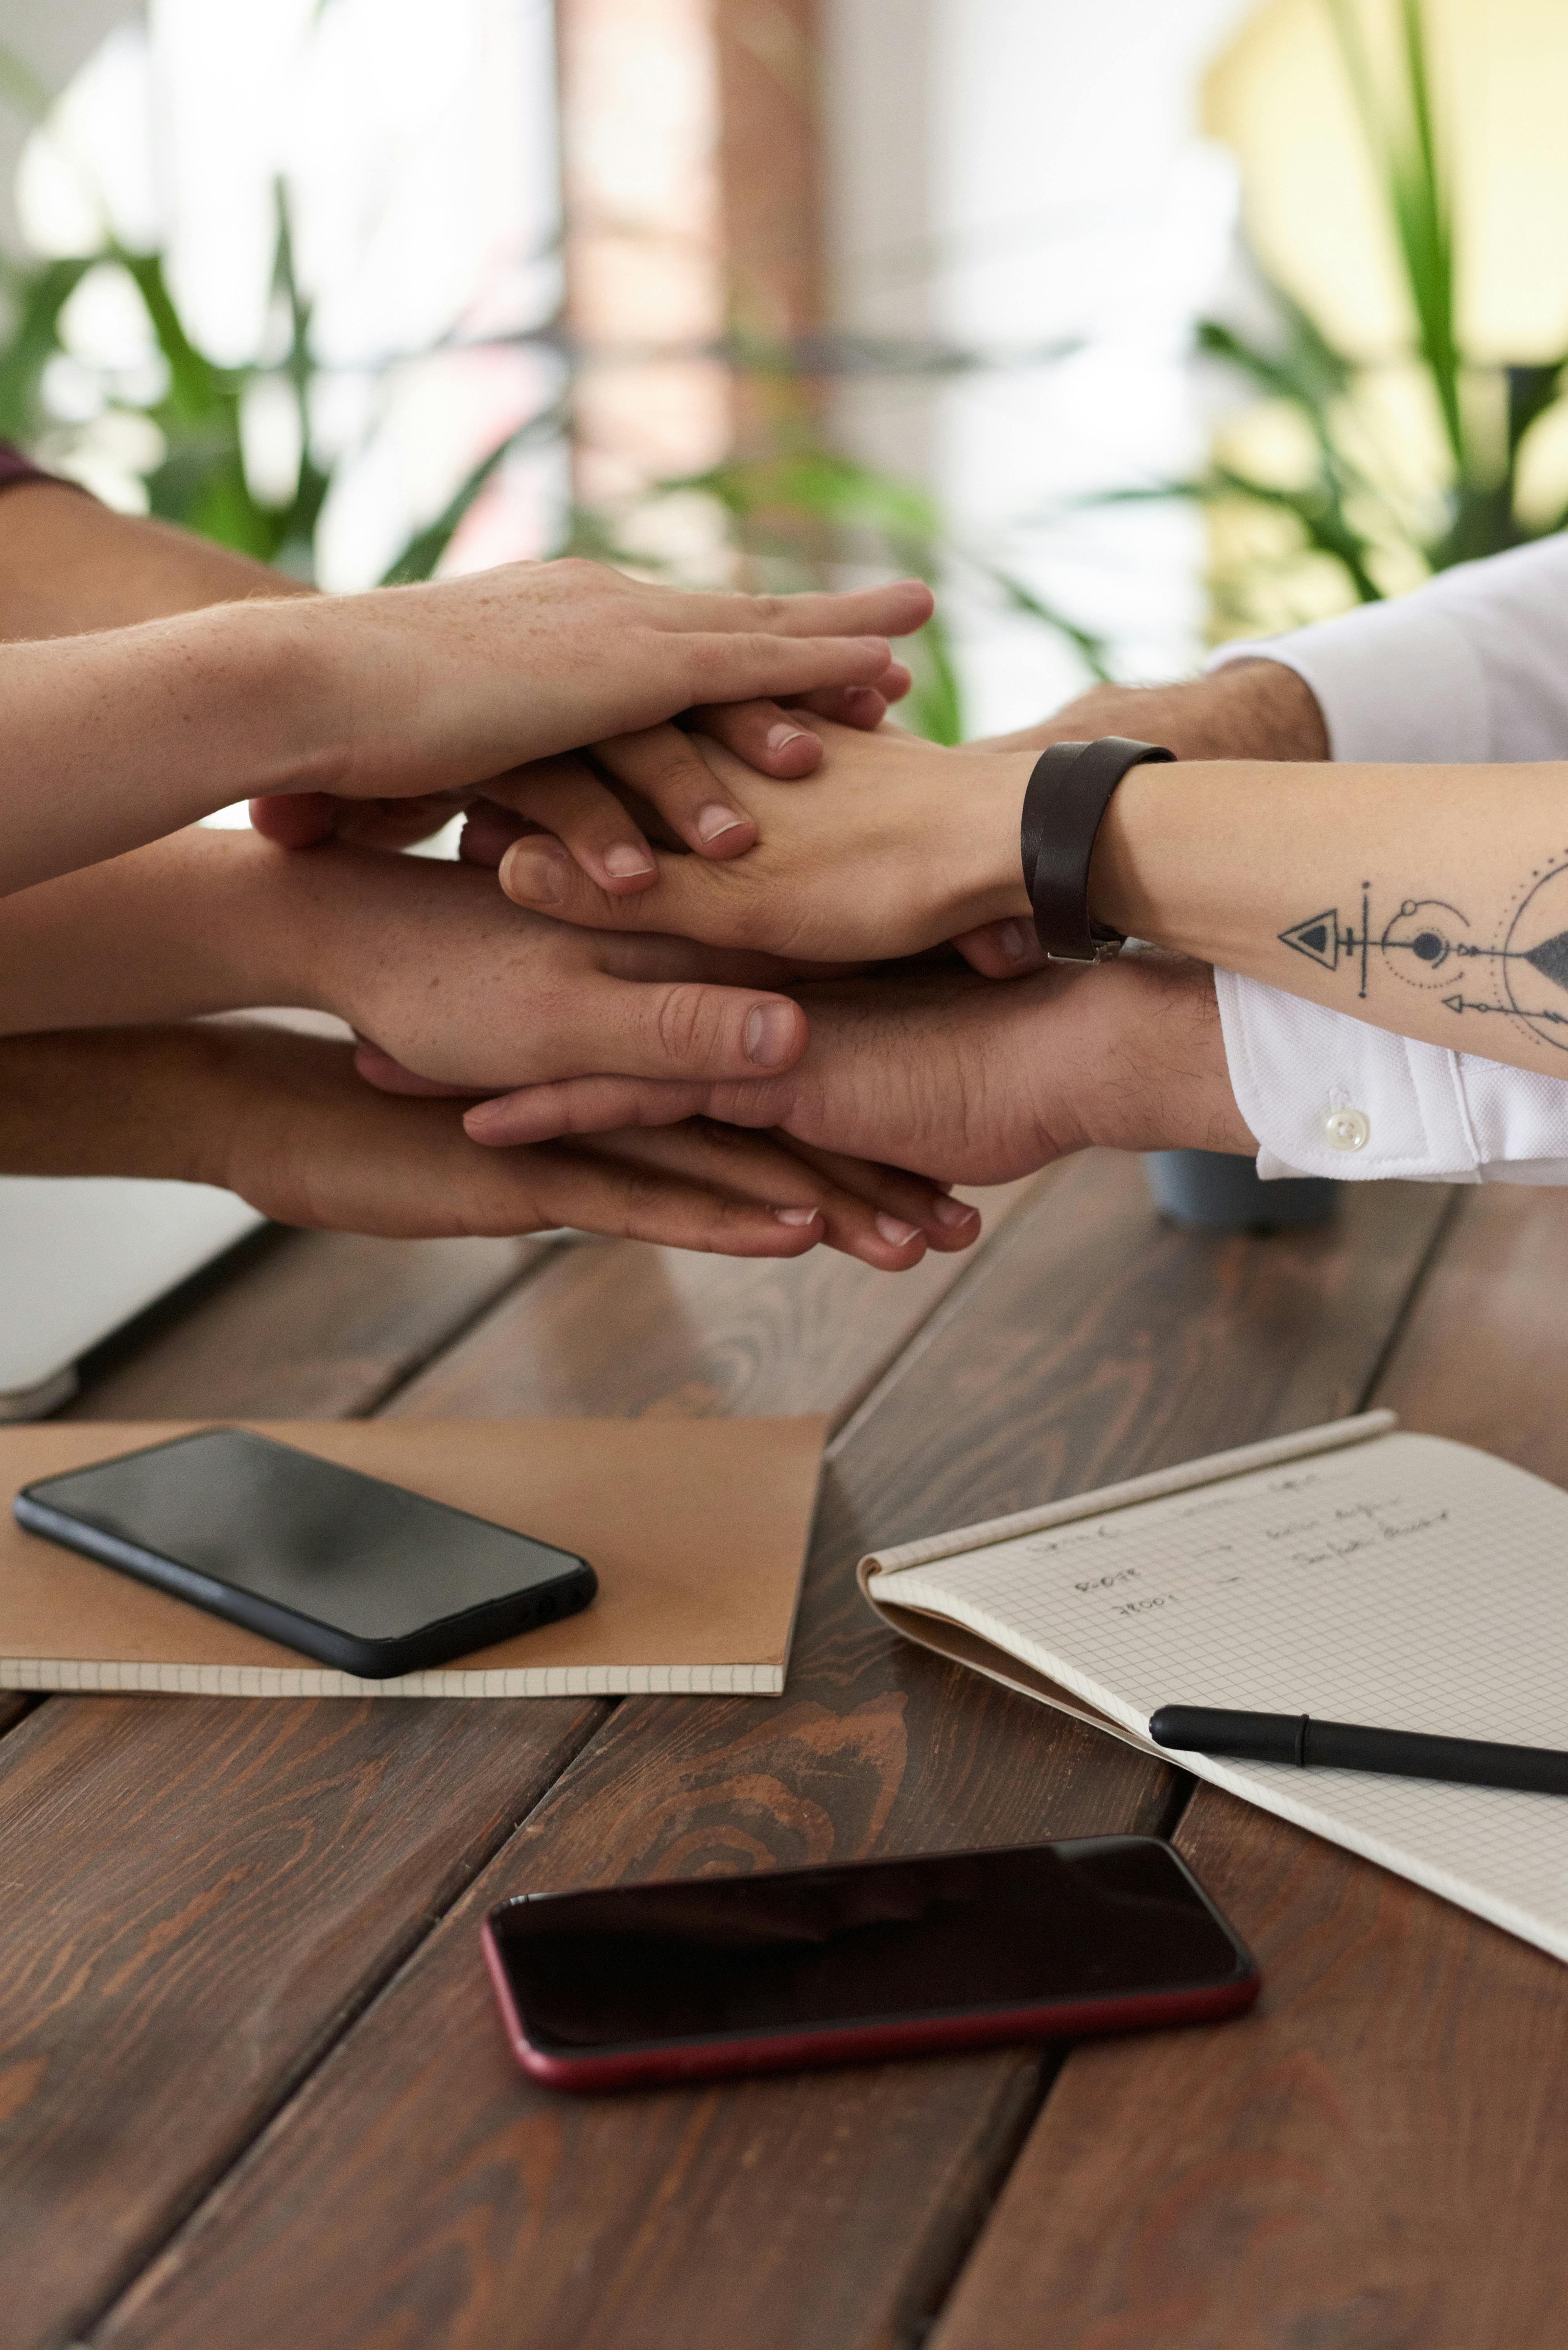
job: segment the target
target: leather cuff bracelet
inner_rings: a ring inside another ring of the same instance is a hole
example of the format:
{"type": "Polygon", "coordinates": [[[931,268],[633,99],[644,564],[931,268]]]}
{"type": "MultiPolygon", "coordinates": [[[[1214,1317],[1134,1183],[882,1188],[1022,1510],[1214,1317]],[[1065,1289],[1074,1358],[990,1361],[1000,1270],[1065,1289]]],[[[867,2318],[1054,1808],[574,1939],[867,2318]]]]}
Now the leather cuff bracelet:
{"type": "Polygon", "coordinates": [[[1087,904],[1089,869],[1096,834],[1112,795],[1130,767],[1141,763],[1172,761],[1176,754],[1166,748],[1113,735],[1089,743],[1061,743],[1049,747],[1035,764],[1025,791],[1021,830],[1023,865],[1038,940],[1050,961],[1093,963],[1115,955],[1125,942],[1125,935],[1090,921],[1087,904]]]}

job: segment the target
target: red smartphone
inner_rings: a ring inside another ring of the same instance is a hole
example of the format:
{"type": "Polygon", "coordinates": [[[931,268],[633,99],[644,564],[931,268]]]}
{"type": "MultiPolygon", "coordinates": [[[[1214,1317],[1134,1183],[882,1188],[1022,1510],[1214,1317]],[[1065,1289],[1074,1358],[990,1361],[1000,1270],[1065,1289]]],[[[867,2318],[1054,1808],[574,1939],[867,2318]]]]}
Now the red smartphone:
{"type": "Polygon", "coordinates": [[[1229,2017],[1251,2006],[1261,1983],[1253,1959],[1173,1848],[1158,1838],[1125,1835],[833,1866],[519,1897],[493,1910],[482,1932],[509,2041],[526,2073],[556,2088],[585,2091],[1166,2026],[1229,2017]]]}

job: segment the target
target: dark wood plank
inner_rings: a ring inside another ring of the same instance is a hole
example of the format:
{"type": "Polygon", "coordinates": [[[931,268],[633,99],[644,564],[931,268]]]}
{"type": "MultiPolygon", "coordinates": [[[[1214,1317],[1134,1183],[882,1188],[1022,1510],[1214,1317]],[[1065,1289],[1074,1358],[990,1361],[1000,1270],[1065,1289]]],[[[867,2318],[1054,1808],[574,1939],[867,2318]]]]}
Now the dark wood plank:
{"type": "Polygon", "coordinates": [[[1559,1405],[1563,1359],[1563,1301],[1568,1295],[1568,1193],[1559,1190],[1490,1185],[1461,1193],[1453,1233],[1413,1311],[1376,1399],[1397,1410],[1411,1426],[1489,1449],[1560,1484],[1568,1484],[1568,1423],[1559,1405]]]}
{"type": "Polygon", "coordinates": [[[525,1239],[400,1242],[335,1233],[293,1232],[241,1251],[233,1267],[219,1265],[87,1366],[83,1392],[62,1417],[129,1420],[191,1416],[343,1417],[366,1413],[552,1252],[551,1245],[525,1239]]]}
{"type": "Polygon", "coordinates": [[[1559,2086],[1568,2060],[1568,2004],[1562,1965],[1392,1876],[1207,1788],[1177,1840],[1260,1955],[1267,1989],[1255,2016],[1228,2026],[1078,2051],[1063,2073],[935,2334],[930,2350],[981,2350],[1032,2342],[1048,2308],[1052,2350],[1211,2350],[1211,2345],[1320,2345],[1345,2350],[1513,2350],[1562,2338],[1562,2213],[1568,2189],[1568,2126],[1559,2086]]]}
{"type": "Polygon", "coordinates": [[[137,1697],[50,1701],[0,1742],[0,1866],[7,1921],[0,1956],[0,2261],[6,2345],[67,2341],[243,2146],[346,2020],[450,1904],[606,1711],[570,1700],[492,1706],[387,1701],[257,1702],[137,1697]]]}
{"type": "MultiPolygon", "coordinates": [[[[43,2068],[0,2147],[0,2287],[25,2265],[29,2285],[8,2300],[18,2343],[80,2325],[224,2166],[609,1711],[605,1705],[332,1705],[54,1699],[36,1724],[0,1748],[0,1818],[12,1821],[13,1882],[30,1928],[16,1939],[19,1982],[0,2028],[0,2062],[43,2068]],[[58,1996],[60,1956],[110,1940],[119,1907],[133,1919],[139,2029],[119,2029],[117,1966],[88,1967],[58,1996]],[[351,1846],[332,1826],[343,1789],[385,1783],[399,1793],[356,1805],[351,1846]],[[396,1816],[423,1773],[435,1786],[428,1836],[396,1816]],[[233,1941],[255,1909],[263,1918],[254,1967],[233,1965],[233,1941]],[[223,1856],[274,1837],[275,1859],[230,1873],[223,1856]],[[40,1797],[38,1774],[63,1744],[72,1758],[67,1780],[40,1797]],[[38,2163],[69,2179],[72,2191],[49,2199],[36,2187],[38,2163]],[[61,1840],[75,1855],[75,1872],[45,1897],[61,1840]],[[127,2143],[142,2131],[149,2141],[132,2180],[124,2177],[127,2143]]],[[[89,1409],[151,1410],[364,1409],[532,1260],[528,1253],[355,1245],[327,1253],[286,1243],[209,1297],[89,1400],[89,1409]]],[[[639,1406],[680,1409],[720,1357],[752,1366],[747,1392],[777,1394],[796,1352],[817,1363],[810,1398],[842,1418],[966,1260],[941,1258],[940,1282],[917,1272],[900,1320],[869,1305],[867,1269],[825,1252],[782,1270],[719,1259],[661,1336],[639,1406]]],[[[603,1323],[654,1252],[594,1243],[559,1253],[567,1305],[552,1331],[576,1409],[617,1413],[627,1402],[619,1348],[602,1347],[603,1323]]],[[[493,1377],[426,1375],[421,1389],[426,1413],[514,1409],[538,1397],[505,1377],[508,1347],[529,1328],[531,1284],[484,1341],[493,1377]]]]}
{"type": "Polygon", "coordinates": [[[114,2345],[426,2341],[556,2346],[885,2345],[918,2338],[981,2217],[1035,2095],[1034,2058],[1007,2054],[587,2104],[547,2097],[511,2069],[479,1963],[474,1928],[486,1904],[511,1890],[1159,1825],[1172,1799],[1173,1773],[891,1638],[853,1593],[853,1559],[866,1546],[1352,1408],[1372,1374],[1442,1211],[1431,1196],[1367,1186],[1334,1233],[1223,1244],[1175,1236],[1148,1213],[1136,1165],[1076,1165],[1017,1215],[856,1422],[830,1476],[786,1697],[768,1703],[628,1701],[250,2156],[93,2337],[114,2345]]]}
{"type": "MultiPolygon", "coordinates": [[[[57,1698],[46,1701],[0,1746],[0,1880],[7,1888],[4,2019],[0,2026],[0,2253],[8,2341],[61,2339],[134,2269],[308,2066],[313,2055],[418,1939],[608,1711],[605,1705],[348,1705],[57,1698]]],[[[298,1232],[241,1250],[99,1357],[69,1416],[99,1419],[205,1413],[361,1413],[551,1253],[536,1242],[389,1243],[298,1232]]],[[[32,1701],[5,1698],[0,1728],[20,1721],[32,1701]]]]}
{"type": "MultiPolygon", "coordinates": [[[[400,1393],[390,1409],[423,1417],[514,1412],[537,1417],[747,1414],[763,1418],[831,1409],[845,1418],[972,1263],[972,1253],[929,1255],[909,1272],[889,1276],[823,1248],[793,1262],[745,1261],[626,1243],[567,1248],[400,1393]]],[[[983,1211],[984,1245],[999,1232],[1033,1182],[962,1193],[983,1211]]]]}
{"type": "MultiPolygon", "coordinates": [[[[1158,2343],[1171,2350],[1230,2341],[1398,2345],[1442,2342],[1484,2350],[1555,2339],[1561,2330],[1561,2211],[1568,2183],[1568,2119],[1555,2088],[1568,2057],[1568,1976],[1557,1962],[1412,1886],[1208,1788],[1199,1789],[1177,1838],[1260,1956],[1267,1990],[1258,2014],[1244,2024],[1149,2046],[1075,2054],[1033,2135],[937,2338],[941,2350],[972,2350],[1012,2338],[1026,2310],[1052,2307],[1054,2344],[1158,2343]]],[[[1568,1284],[1568,1199],[1559,1192],[1488,1187],[1465,1194],[1454,1231],[1412,1313],[1377,1394],[1416,1428],[1483,1445],[1562,1483],[1568,1482],[1568,1427],[1552,1403],[1561,1375],[1560,1301],[1568,1284]]]]}

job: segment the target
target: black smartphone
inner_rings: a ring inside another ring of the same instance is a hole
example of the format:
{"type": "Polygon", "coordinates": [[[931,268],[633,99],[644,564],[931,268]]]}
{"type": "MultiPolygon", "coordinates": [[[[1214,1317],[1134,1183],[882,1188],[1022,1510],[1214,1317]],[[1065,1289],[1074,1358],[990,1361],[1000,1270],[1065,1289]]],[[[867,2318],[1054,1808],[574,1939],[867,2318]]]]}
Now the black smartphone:
{"type": "Polygon", "coordinates": [[[493,1910],[483,1929],[485,1953],[513,2051],[530,2075],[556,2087],[587,2090],[1217,2020],[1248,2008],[1260,1989],[1256,1963],[1172,1846],[1156,1838],[1124,1835],[838,1866],[518,1897],[493,1910]]]}
{"type": "Polygon", "coordinates": [[[429,1669],[585,1608],[597,1591],[594,1568],[571,1553],[244,1430],[222,1429],[197,1432],[28,1485],[14,1502],[16,1520],[29,1531],[130,1574],[315,1659],[366,1679],[383,1679],[429,1669]]]}

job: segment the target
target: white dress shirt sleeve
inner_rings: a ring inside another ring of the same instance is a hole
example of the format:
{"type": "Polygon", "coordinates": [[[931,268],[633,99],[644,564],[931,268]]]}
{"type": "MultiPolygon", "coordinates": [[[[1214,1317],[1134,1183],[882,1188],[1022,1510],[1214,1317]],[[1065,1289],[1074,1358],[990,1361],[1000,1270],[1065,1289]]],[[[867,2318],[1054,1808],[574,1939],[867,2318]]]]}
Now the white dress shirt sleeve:
{"type": "MultiPolygon", "coordinates": [[[[1391,1177],[1465,1182],[1568,1183],[1568,1082],[1395,1035],[1241,975],[1216,973],[1230,1073],[1240,1109],[1261,1143],[1257,1170],[1266,1179],[1310,1173],[1354,1180],[1391,1177]]],[[[1363,762],[1469,763],[1568,758],[1568,533],[1490,559],[1453,568],[1410,596],[1267,640],[1224,645],[1210,667],[1249,657],[1278,660],[1303,677],[1320,705],[1333,758],[1363,762]]]]}

